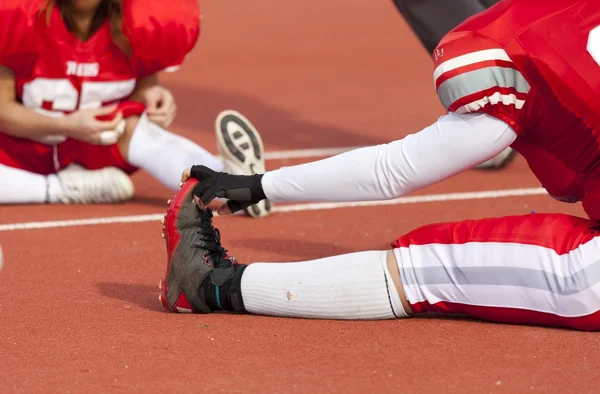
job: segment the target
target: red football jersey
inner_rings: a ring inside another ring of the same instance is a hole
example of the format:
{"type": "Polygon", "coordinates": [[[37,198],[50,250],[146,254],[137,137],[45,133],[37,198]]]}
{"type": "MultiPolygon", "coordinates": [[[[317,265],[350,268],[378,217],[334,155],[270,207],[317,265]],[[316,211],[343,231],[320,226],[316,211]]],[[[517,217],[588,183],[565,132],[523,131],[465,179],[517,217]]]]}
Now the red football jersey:
{"type": "MultiPolygon", "coordinates": [[[[199,12],[196,0],[177,0],[166,2],[159,0],[123,0],[123,31],[131,45],[132,53],[129,57],[113,43],[108,21],[97,30],[94,35],[84,42],[79,41],[67,28],[56,6],[52,11],[48,22],[43,7],[45,0],[3,0],[0,4],[0,64],[12,69],[16,76],[17,96],[25,106],[54,117],[79,109],[92,109],[125,99],[134,91],[137,80],[162,70],[179,66],[186,55],[194,46],[199,34],[199,12]]],[[[59,142],[65,139],[59,136],[47,142],[59,142]]]]}
{"type": "Polygon", "coordinates": [[[441,101],[448,110],[459,113],[485,112],[505,121],[519,134],[513,147],[526,158],[532,170],[549,193],[559,200],[572,202],[583,200],[584,207],[592,219],[600,220],[600,7],[598,0],[505,0],[487,11],[468,20],[447,35],[433,53],[436,67],[434,73],[435,85],[441,101]]]}

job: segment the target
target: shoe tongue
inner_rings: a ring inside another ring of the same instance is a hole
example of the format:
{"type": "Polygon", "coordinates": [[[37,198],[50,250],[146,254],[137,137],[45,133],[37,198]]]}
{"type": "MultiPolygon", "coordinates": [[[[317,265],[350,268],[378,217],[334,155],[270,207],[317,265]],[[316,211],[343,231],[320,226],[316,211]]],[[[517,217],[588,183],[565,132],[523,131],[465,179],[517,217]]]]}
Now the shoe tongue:
{"type": "Polygon", "coordinates": [[[213,266],[216,268],[221,268],[229,266],[234,264],[231,260],[226,257],[225,258],[226,252],[227,251],[223,251],[218,257],[216,256],[213,257],[213,266]]]}
{"type": "Polygon", "coordinates": [[[214,217],[213,216],[212,210],[208,209],[204,210],[200,210],[201,213],[200,214],[201,217],[206,220],[210,220],[214,217]]]}

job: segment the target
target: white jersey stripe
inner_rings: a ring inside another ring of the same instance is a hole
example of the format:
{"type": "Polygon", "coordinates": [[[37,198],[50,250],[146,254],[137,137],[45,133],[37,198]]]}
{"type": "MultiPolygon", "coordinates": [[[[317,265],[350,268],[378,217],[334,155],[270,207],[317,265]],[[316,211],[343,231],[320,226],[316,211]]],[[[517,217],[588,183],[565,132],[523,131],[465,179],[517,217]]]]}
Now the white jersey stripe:
{"type": "Polygon", "coordinates": [[[594,239],[578,247],[567,254],[559,255],[552,249],[536,245],[498,242],[471,242],[463,244],[438,244],[412,245],[408,248],[400,248],[403,253],[408,253],[412,262],[411,267],[416,268],[441,267],[444,259],[443,266],[465,268],[486,266],[487,267],[523,267],[523,261],[531,262],[529,268],[544,271],[562,277],[568,277],[584,269],[600,260],[600,237],[594,239]]]}
{"type": "Polygon", "coordinates": [[[436,83],[439,77],[445,73],[456,69],[462,67],[485,61],[494,60],[500,60],[512,62],[512,61],[506,52],[502,49],[488,49],[467,54],[451,59],[439,65],[434,72],[434,83],[436,83]]]}
{"type": "Polygon", "coordinates": [[[489,96],[462,106],[454,111],[459,114],[462,114],[476,112],[480,110],[488,104],[493,105],[499,104],[510,105],[515,105],[516,109],[522,109],[525,103],[525,101],[517,98],[515,94],[511,94],[507,95],[497,92],[489,96]]]}

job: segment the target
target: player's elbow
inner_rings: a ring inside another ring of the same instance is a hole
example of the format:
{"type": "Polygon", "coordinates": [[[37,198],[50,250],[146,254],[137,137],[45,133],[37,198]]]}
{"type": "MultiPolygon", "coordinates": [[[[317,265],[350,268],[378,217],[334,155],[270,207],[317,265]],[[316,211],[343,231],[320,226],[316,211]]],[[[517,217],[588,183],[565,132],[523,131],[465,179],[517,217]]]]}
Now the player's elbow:
{"type": "Polygon", "coordinates": [[[374,170],[374,179],[376,179],[376,186],[383,199],[392,199],[400,197],[415,189],[415,180],[417,176],[416,169],[406,153],[403,139],[390,143],[378,146],[374,170]]]}

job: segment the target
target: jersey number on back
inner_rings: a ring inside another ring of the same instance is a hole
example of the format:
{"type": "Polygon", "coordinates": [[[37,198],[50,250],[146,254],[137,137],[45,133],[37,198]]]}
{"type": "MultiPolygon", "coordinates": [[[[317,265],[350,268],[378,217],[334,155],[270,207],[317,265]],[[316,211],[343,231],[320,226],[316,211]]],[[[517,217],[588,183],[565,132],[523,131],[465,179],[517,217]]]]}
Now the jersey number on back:
{"type": "Polygon", "coordinates": [[[590,33],[588,38],[587,49],[596,62],[600,65],[600,26],[592,29],[590,33]]]}
{"type": "Polygon", "coordinates": [[[76,111],[78,109],[96,109],[106,104],[128,97],[133,91],[135,87],[135,79],[121,81],[101,82],[83,82],[79,91],[75,88],[69,79],[59,79],[37,78],[23,85],[22,103],[27,107],[50,115],[76,111]]]}

